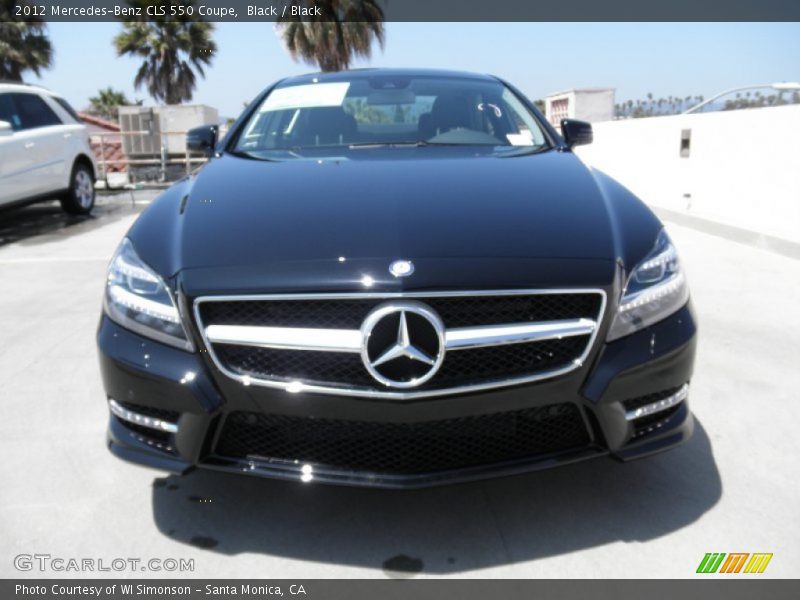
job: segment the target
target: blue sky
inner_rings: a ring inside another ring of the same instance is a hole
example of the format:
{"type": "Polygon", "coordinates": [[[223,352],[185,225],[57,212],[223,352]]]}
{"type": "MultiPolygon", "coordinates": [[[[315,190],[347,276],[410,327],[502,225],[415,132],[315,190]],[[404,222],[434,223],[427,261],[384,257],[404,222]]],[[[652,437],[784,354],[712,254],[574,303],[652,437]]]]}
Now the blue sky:
{"type": "MultiPolygon", "coordinates": [[[[609,86],[617,88],[616,101],[641,98],[651,91],[655,97],[702,95],[708,97],[721,90],[742,85],[800,80],[800,23],[386,23],[386,50],[375,49],[372,59],[353,66],[421,67],[448,68],[492,73],[512,81],[533,99],[571,87],[609,86]]],[[[205,80],[200,81],[193,101],[217,107],[223,116],[237,116],[244,104],[275,79],[312,70],[310,66],[292,61],[285,52],[271,23],[218,23],[215,38],[220,50],[205,80]]],[[[125,92],[130,97],[152,101],[144,90],[134,91],[132,83],[138,61],[116,57],[111,44],[120,27],[118,23],[49,23],[49,31],[55,50],[55,65],[38,79],[27,77],[63,94],[78,109],[84,108],[99,88],[110,85],[125,92]]]]}

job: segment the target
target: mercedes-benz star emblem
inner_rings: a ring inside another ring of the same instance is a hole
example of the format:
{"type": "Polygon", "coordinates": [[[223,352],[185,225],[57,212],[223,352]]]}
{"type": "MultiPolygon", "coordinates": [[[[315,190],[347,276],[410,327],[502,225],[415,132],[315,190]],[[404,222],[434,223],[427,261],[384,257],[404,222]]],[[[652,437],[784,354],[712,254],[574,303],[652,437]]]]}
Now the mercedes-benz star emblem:
{"type": "Polygon", "coordinates": [[[414,265],[411,261],[407,260],[397,260],[392,262],[389,268],[390,273],[395,277],[407,277],[411,275],[414,271],[414,265]]]}
{"type": "Polygon", "coordinates": [[[391,301],[378,306],[367,316],[361,327],[362,341],[362,360],[368,372],[379,382],[389,387],[408,388],[419,386],[435,375],[444,360],[444,326],[440,318],[430,307],[416,301],[391,301]]]}

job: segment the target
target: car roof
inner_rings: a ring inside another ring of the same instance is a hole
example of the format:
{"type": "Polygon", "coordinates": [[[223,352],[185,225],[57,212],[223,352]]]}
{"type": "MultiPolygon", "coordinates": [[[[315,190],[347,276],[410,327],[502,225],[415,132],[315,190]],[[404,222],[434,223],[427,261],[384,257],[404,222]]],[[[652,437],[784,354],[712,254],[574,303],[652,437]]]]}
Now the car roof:
{"type": "Polygon", "coordinates": [[[279,86],[308,83],[329,82],[358,79],[365,79],[376,76],[395,77],[435,77],[469,79],[481,81],[498,81],[493,75],[461,71],[437,69],[405,68],[366,68],[332,72],[319,72],[289,77],[281,81],[279,86]]]}
{"type": "Polygon", "coordinates": [[[49,96],[57,96],[59,95],[43,87],[23,82],[6,80],[0,80],[0,92],[30,92],[48,95],[49,96]]]}

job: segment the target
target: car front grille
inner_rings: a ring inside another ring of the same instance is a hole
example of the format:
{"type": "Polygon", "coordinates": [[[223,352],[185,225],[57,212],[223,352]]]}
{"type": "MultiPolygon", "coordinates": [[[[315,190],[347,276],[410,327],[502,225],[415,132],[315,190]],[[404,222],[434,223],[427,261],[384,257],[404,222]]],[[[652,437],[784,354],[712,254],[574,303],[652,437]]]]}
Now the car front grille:
{"type": "Polygon", "coordinates": [[[351,421],[244,412],[232,412],[226,420],[216,447],[216,455],[235,459],[274,460],[346,470],[403,475],[429,473],[536,458],[549,454],[586,447],[591,441],[577,405],[564,403],[515,411],[414,423],[351,421]]]}
{"type": "Polygon", "coordinates": [[[561,374],[580,366],[588,353],[602,314],[605,298],[601,290],[555,292],[549,291],[441,294],[421,294],[391,295],[287,296],[223,299],[211,297],[198,299],[195,305],[197,324],[204,337],[212,327],[254,330],[277,329],[286,330],[341,331],[357,335],[364,322],[375,308],[393,300],[413,300],[435,311],[447,333],[492,327],[535,326],[539,324],[580,323],[589,327],[565,335],[506,343],[502,340],[496,343],[445,351],[442,364],[431,378],[407,391],[392,390],[374,378],[367,369],[358,347],[349,350],[287,347],[283,345],[255,343],[234,339],[206,341],[211,356],[218,368],[227,375],[246,382],[284,388],[291,384],[307,386],[315,392],[376,396],[407,397],[452,393],[459,390],[498,387],[561,374]]]}
{"type": "MultiPolygon", "coordinates": [[[[425,384],[418,389],[438,389],[476,384],[495,378],[523,377],[528,374],[545,371],[563,365],[581,354],[587,343],[588,336],[577,336],[564,339],[475,349],[470,351],[454,352],[447,356],[441,369],[430,383],[425,384]]],[[[294,351],[227,345],[221,345],[217,350],[218,358],[235,373],[255,378],[279,379],[323,385],[333,382],[367,390],[375,386],[375,382],[364,368],[360,355],[349,353],[294,351]]]]}
{"type": "MultiPolygon", "coordinates": [[[[489,296],[416,297],[440,314],[445,325],[450,328],[468,326],[547,321],[585,317],[596,318],[600,307],[601,297],[598,293],[566,293],[558,294],[503,295],[489,296]]],[[[204,324],[253,325],[268,325],[278,327],[348,328],[358,329],[370,311],[384,299],[370,298],[340,298],[328,300],[234,300],[201,302],[200,315],[204,324]]]]}

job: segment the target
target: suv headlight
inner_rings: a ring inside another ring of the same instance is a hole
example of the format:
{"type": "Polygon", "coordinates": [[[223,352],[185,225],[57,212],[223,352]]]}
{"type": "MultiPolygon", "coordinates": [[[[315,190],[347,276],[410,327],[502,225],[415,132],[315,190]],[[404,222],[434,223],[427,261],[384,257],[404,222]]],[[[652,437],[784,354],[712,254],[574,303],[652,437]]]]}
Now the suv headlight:
{"type": "Polygon", "coordinates": [[[607,340],[611,341],[635,332],[661,320],[683,307],[689,299],[688,286],[675,247],[664,230],[659,233],[654,248],[633,270],[627,281],[615,316],[608,333],[607,340]]]}
{"type": "Polygon", "coordinates": [[[118,248],[109,266],[104,301],[104,309],[108,317],[123,326],[142,335],[192,352],[193,347],[183,327],[179,312],[169,290],[163,280],[138,257],[130,241],[126,237],[118,248]]]}

